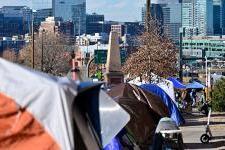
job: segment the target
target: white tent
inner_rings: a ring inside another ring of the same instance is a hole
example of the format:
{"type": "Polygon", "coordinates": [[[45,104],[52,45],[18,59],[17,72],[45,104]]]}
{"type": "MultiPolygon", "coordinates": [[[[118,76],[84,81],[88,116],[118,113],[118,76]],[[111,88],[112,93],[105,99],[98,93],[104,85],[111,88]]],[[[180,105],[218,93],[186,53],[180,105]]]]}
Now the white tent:
{"type": "MultiPolygon", "coordinates": [[[[159,81],[158,79],[160,78],[156,75],[154,74],[152,75],[153,77],[153,84],[155,84],[165,91],[171,99],[175,102],[175,95],[174,86],[172,82],[166,79],[162,79],[162,77],[159,81]]],[[[140,81],[140,77],[138,77],[128,82],[131,84],[134,84],[139,86],[143,84],[149,84],[149,82],[142,80],[142,82],[140,81]]]]}
{"type": "MultiPolygon", "coordinates": [[[[96,94],[103,98],[97,98],[99,104],[96,110],[99,114],[99,119],[101,122],[101,131],[102,143],[98,143],[94,137],[94,131],[93,134],[90,126],[81,126],[81,121],[86,121],[81,114],[85,112],[77,111],[80,109],[78,105],[75,105],[77,109],[73,109],[74,104],[74,100],[79,101],[83,101],[86,99],[78,99],[79,94],[76,83],[65,78],[60,78],[51,76],[25,68],[2,59],[0,59],[0,137],[0,149],[32,149],[36,150],[41,149],[47,149],[56,150],[60,149],[65,150],[74,150],[77,145],[74,140],[77,134],[74,134],[75,123],[79,131],[84,142],[87,149],[98,149],[100,144],[104,146],[109,143],[112,138],[124,127],[129,120],[129,115],[103,91],[96,92],[96,94]],[[91,135],[88,133],[92,133],[92,136],[83,136],[86,135],[91,135]],[[81,130],[81,127],[87,130],[81,130]]],[[[82,123],[89,125],[87,121],[82,123]]]]}

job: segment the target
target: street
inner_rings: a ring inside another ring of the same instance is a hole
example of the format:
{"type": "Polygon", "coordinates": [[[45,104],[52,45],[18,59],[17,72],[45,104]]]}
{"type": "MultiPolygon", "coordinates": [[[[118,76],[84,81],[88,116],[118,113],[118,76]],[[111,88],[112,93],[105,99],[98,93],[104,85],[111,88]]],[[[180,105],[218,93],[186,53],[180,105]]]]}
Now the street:
{"type": "MultiPolygon", "coordinates": [[[[218,140],[213,140],[208,144],[202,144],[200,140],[201,135],[205,132],[205,127],[207,123],[207,117],[206,117],[198,112],[194,112],[194,113],[185,115],[186,123],[185,125],[181,127],[182,132],[185,145],[185,149],[203,149],[217,150],[225,149],[225,138],[218,140]]],[[[225,113],[212,113],[210,120],[210,127],[212,131],[213,136],[225,136],[225,113]]]]}

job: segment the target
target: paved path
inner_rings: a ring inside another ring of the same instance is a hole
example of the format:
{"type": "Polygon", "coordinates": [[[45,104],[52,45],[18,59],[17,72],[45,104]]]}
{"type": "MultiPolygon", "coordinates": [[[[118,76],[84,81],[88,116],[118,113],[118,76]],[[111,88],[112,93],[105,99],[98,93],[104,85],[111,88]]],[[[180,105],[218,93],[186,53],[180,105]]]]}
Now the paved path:
{"type": "MultiPolygon", "coordinates": [[[[215,150],[225,150],[225,137],[223,139],[217,140],[213,140],[208,144],[202,144],[200,141],[200,137],[205,131],[205,126],[207,123],[207,117],[204,116],[198,113],[192,113],[194,114],[185,115],[186,125],[181,127],[182,132],[185,145],[185,149],[192,149],[215,150]]],[[[212,134],[216,136],[225,136],[225,117],[225,113],[213,113],[211,119],[210,118],[211,123],[210,127],[212,131],[212,134]]]]}

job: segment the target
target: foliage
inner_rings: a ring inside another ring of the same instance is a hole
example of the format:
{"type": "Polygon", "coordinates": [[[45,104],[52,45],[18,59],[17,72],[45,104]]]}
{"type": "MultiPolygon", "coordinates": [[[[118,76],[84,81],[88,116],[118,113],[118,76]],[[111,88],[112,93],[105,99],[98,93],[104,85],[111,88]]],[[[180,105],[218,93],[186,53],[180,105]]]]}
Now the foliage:
{"type": "Polygon", "coordinates": [[[212,107],[213,111],[225,112],[225,78],[220,79],[222,80],[217,81],[213,90],[212,97],[212,107]]]}
{"type": "Polygon", "coordinates": [[[175,46],[162,32],[162,28],[159,27],[158,22],[153,19],[150,19],[148,23],[148,30],[143,33],[138,39],[139,43],[139,47],[137,51],[130,55],[122,69],[125,74],[129,74],[132,77],[142,77],[146,76],[147,80],[151,82],[152,74],[153,73],[161,77],[167,78],[168,76],[172,76],[177,73],[176,72],[176,66],[177,60],[176,53],[177,55],[177,50],[175,46]]]}
{"type": "Polygon", "coordinates": [[[13,62],[17,62],[18,60],[18,56],[16,52],[14,51],[16,50],[11,49],[7,49],[3,51],[2,58],[3,58],[9,61],[13,62]]]}
{"type": "Polygon", "coordinates": [[[102,71],[103,65],[95,64],[93,61],[90,65],[89,70],[89,76],[93,78],[97,78],[100,80],[98,81],[103,81],[104,77],[102,71]]]}
{"type": "MultiPolygon", "coordinates": [[[[71,58],[69,50],[70,50],[68,46],[67,47],[64,41],[64,40],[53,34],[49,33],[44,33],[40,35],[35,39],[34,58],[34,69],[42,71],[46,73],[58,76],[66,75],[69,71],[71,67],[70,64],[70,60],[71,58]],[[42,47],[43,49],[43,59],[42,56],[42,47]],[[43,66],[42,64],[43,61],[43,66]]],[[[19,62],[29,67],[33,66],[32,65],[32,43],[31,43],[25,47],[20,51],[19,56],[19,62]]]]}

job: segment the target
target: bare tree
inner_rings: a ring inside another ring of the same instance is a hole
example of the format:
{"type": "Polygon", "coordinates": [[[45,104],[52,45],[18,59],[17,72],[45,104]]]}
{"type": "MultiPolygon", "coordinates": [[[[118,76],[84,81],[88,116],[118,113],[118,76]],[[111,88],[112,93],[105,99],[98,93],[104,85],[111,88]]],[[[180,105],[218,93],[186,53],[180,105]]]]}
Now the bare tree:
{"type": "MultiPolygon", "coordinates": [[[[34,68],[37,70],[42,70],[43,72],[58,76],[66,75],[69,71],[71,67],[70,62],[71,58],[70,53],[71,48],[67,45],[65,41],[59,37],[53,34],[48,33],[44,33],[40,35],[35,39],[34,60],[34,68]]],[[[29,44],[20,51],[19,56],[19,62],[27,66],[32,67],[31,54],[32,56],[32,44],[29,44]]]]}
{"type": "Polygon", "coordinates": [[[7,49],[5,50],[4,50],[2,54],[2,58],[3,58],[9,61],[13,62],[17,62],[18,55],[17,54],[15,51],[16,50],[11,49],[7,49]]]}
{"type": "Polygon", "coordinates": [[[148,80],[151,82],[152,77],[152,73],[164,78],[171,76],[175,74],[177,70],[176,69],[177,58],[176,56],[177,50],[175,46],[169,39],[169,38],[162,34],[162,31],[158,24],[155,20],[151,18],[149,21],[147,27],[149,28],[138,38],[139,42],[139,46],[138,50],[129,56],[124,66],[123,65],[123,70],[125,74],[128,74],[133,77],[147,77],[147,81],[148,80]]]}

